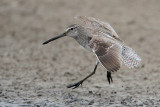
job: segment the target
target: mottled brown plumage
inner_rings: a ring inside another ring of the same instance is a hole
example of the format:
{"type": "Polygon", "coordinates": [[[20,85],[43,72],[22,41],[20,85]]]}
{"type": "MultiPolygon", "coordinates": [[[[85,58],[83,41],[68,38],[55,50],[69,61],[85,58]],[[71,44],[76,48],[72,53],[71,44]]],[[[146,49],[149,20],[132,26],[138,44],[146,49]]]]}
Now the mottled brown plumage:
{"type": "Polygon", "coordinates": [[[76,16],[76,19],[78,19],[82,21],[84,25],[80,25],[76,24],[69,26],[67,30],[63,33],[62,34],[47,41],[42,44],[46,44],[61,37],[65,36],[69,36],[73,38],[82,46],[89,51],[94,52],[97,57],[98,60],[94,69],[92,73],[80,81],[74,84],[68,86],[68,88],[76,88],[81,84],[88,78],[95,73],[97,67],[99,63],[100,62],[107,70],[107,76],[109,83],[112,81],[111,72],[113,72],[119,70],[123,62],[127,67],[132,68],[133,68],[137,66],[141,60],[140,58],[135,52],[132,48],[129,47],[124,45],[123,41],[121,40],[113,28],[107,23],[94,18],[83,16],[76,16]]]}

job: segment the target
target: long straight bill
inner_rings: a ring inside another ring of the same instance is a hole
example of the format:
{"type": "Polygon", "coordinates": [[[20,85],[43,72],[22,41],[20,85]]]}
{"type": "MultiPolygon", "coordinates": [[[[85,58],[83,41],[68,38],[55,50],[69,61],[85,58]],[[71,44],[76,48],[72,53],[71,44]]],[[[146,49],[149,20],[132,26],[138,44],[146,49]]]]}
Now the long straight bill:
{"type": "Polygon", "coordinates": [[[66,32],[62,34],[52,38],[44,42],[43,45],[44,45],[50,42],[62,37],[66,36],[66,32]]]}

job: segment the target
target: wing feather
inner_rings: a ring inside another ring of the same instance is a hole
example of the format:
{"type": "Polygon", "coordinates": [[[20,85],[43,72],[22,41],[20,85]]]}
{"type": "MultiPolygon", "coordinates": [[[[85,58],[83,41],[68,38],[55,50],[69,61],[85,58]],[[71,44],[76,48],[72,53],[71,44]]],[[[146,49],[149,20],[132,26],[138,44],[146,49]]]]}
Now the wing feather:
{"type": "Polygon", "coordinates": [[[112,42],[114,44],[111,44],[111,42],[108,41],[109,42],[105,41],[97,40],[92,39],[91,42],[91,44],[92,48],[96,55],[99,60],[104,67],[109,71],[114,71],[112,72],[119,70],[122,62],[121,63],[121,58],[122,46],[120,44],[113,42],[112,42]]]}
{"type": "Polygon", "coordinates": [[[81,16],[77,16],[74,18],[81,20],[85,25],[85,26],[90,32],[94,34],[99,33],[100,33],[106,36],[107,35],[108,35],[117,40],[122,42],[122,41],[119,37],[117,33],[115,31],[111,26],[109,23],[100,21],[101,20],[90,17],[82,16],[81,16]]]}

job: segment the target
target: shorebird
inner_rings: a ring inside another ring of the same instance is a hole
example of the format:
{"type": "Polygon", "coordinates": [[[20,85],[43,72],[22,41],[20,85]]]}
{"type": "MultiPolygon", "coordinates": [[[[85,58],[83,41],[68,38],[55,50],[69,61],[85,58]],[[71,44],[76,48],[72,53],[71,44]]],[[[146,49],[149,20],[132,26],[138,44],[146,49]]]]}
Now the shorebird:
{"type": "Polygon", "coordinates": [[[67,36],[74,38],[79,44],[89,51],[94,53],[97,58],[97,60],[94,68],[92,72],[87,76],[83,79],[78,82],[75,83],[67,86],[67,88],[74,88],[72,89],[79,87],[80,84],[81,86],[83,82],[94,74],[95,74],[97,67],[99,64],[100,63],[106,68],[107,72],[107,79],[110,85],[110,82],[113,82],[111,74],[113,72],[119,70],[123,62],[128,68],[134,68],[138,66],[138,65],[141,61],[141,59],[136,53],[133,49],[125,45],[124,43],[119,37],[113,28],[108,23],[100,21],[101,20],[90,17],[82,16],[77,16],[74,18],[81,20],[83,23],[83,25],[78,24],[74,24],[69,26],[66,31],[58,36],[52,38],[43,43],[44,44],[46,44],[52,41],[62,37],[67,36]]]}

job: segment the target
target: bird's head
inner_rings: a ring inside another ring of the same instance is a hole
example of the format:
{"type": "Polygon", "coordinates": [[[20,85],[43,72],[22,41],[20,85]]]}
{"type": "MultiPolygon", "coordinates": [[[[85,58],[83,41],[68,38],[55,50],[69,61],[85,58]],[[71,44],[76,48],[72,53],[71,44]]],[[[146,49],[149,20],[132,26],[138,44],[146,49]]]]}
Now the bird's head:
{"type": "Polygon", "coordinates": [[[68,26],[65,32],[48,40],[43,43],[43,45],[55,40],[65,36],[69,36],[74,38],[75,37],[78,35],[78,31],[79,25],[77,24],[72,25],[68,26]]]}

